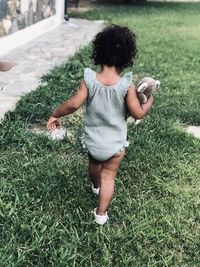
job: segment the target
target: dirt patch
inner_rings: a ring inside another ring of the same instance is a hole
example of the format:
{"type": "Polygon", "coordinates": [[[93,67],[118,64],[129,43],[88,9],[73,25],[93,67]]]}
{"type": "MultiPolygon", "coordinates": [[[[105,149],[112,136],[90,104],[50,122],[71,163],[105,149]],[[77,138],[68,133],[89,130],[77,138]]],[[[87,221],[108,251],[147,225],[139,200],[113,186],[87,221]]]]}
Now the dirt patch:
{"type": "Polygon", "coordinates": [[[56,130],[52,132],[49,131],[46,127],[46,125],[39,123],[34,123],[28,130],[32,133],[36,134],[37,135],[45,136],[53,140],[60,140],[69,139],[73,138],[74,135],[72,131],[68,129],[65,128],[67,127],[60,127],[56,130]]]}

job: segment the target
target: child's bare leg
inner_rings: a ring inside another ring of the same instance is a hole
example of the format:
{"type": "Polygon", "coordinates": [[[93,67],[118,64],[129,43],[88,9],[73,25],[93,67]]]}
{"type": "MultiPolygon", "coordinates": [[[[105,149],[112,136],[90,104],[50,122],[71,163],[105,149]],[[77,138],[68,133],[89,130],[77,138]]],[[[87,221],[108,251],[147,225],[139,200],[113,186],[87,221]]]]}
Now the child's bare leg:
{"type": "Polygon", "coordinates": [[[89,157],[89,176],[94,186],[94,188],[99,188],[100,186],[100,172],[102,168],[102,162],[100,162],[94,159],[90,156],[89,157]]]}
{"type": "Polygon", "coordinates": [[[120,155],[116,157],[112,157],[112,158],[104,162],[103,161],[102,168],[100,174],[100,190],[98,207],[96,213],[96,214],[100,215],[104,215],[111,201],[113,195],[114,189],[114,180],[118,169],[123,158],[125,154],[125,150],[123,150],[120,154],[120,155]]]}

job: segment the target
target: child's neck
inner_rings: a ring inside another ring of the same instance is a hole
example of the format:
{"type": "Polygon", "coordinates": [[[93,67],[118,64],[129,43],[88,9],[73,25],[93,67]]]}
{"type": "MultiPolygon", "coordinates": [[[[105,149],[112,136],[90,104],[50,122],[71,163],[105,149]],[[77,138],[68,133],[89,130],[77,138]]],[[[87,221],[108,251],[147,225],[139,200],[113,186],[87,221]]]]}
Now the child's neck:
{"type": "Polygon", "coordinates": [[[116,68],[112,66],[113,67],[106,66],[102,66],[101,71],[100,73],[97,73],[96,77],[98,81],[102,83],[102,84],[106,86],[110,86],[114,85],[119,81],[120,77],[119,73],[116,68]]]}
{"type": "Polygon", "coordinates": [[[110,66],[112,67],[105,65],[104,64],[101,68],[101,72],[102,74],[106,73],[106,75],[111,76],[109,75],[114,76],[119,76],[120,72],[117,70],[115,66],[110,66]]]}

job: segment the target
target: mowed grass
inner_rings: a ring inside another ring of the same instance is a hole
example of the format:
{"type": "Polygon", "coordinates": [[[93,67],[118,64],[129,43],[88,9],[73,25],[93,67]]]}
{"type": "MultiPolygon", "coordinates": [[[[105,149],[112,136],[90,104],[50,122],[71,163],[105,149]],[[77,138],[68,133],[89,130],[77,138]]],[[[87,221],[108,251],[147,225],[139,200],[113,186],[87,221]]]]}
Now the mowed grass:
{"type": "Polygon", "coordinates": [[[91,211],[97,204],[97,199],[92,195],[87,178],[87,158],[82,152],[79,140],[83,115],[83,109],[65,119],[66,126],[74,134],[66,141],[54,142],[44,136],[35,135],[28,130],[34,122],[45,122],[53,109],[72,94],[83,75],[83,68],[93,65],[89,58],[91,46],[84,48],[62,66],[58,67],[43,77],[39,88],[26,96],[19,102],[15,112],[9,113],[0,128],[0,175],[1,179],[0,204],[1,227],[0,240],[0,266],[11,267],[26,266],[63,267],[80,266],[155,267],[200,267],[200,141],[185,133],[184,128],[187,124],[200,125],[200,48],[200,3],[150,3],[142,6],[106,6],[80,15],[90,19],[103,19],[110,23],[126,24],[137,33],[139,55],[132,69],[136,80],[147,75],[153,76],[161,81],[161,90],[155,94],[154,105],[149,115],[145,117],[139,125],[129,124],[129,147],[116,179],[116,192],[109,210],[110,222],[102,227],[94,223],[91,211]]]}

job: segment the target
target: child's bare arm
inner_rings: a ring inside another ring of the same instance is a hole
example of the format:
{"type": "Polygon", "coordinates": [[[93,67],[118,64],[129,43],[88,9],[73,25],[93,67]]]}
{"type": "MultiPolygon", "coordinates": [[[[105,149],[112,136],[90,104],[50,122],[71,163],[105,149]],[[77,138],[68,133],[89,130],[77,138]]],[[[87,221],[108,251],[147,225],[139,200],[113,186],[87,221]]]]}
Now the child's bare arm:
{"type": "Polygon", "coordinates": [[[63,116],[68,115],[76,111],[76,110],[80,108],[87,98],[88,93],[86,85],[84,81],[81,81],[79,88],[76,92],[70,99],[66,101],[57,108],[54,110],[47,123],[47,127],[49,130],[53,130],[56,129],[56,125],[59,125],[60,123],[58,120],[58,118],[63,116]]]}
{"type": "Polygon", "coordinates": [[[136,119],[140,119],[145,116],[145,115],[150,109],[152,105],[153,101],[153,97],[151,96],[148,97],[147,103],[141,105],[137,97],[136,90],[135,86],[133,84],[129,89],[126,98],[126,103],[129,111],[132,117],[136,119]]]}

